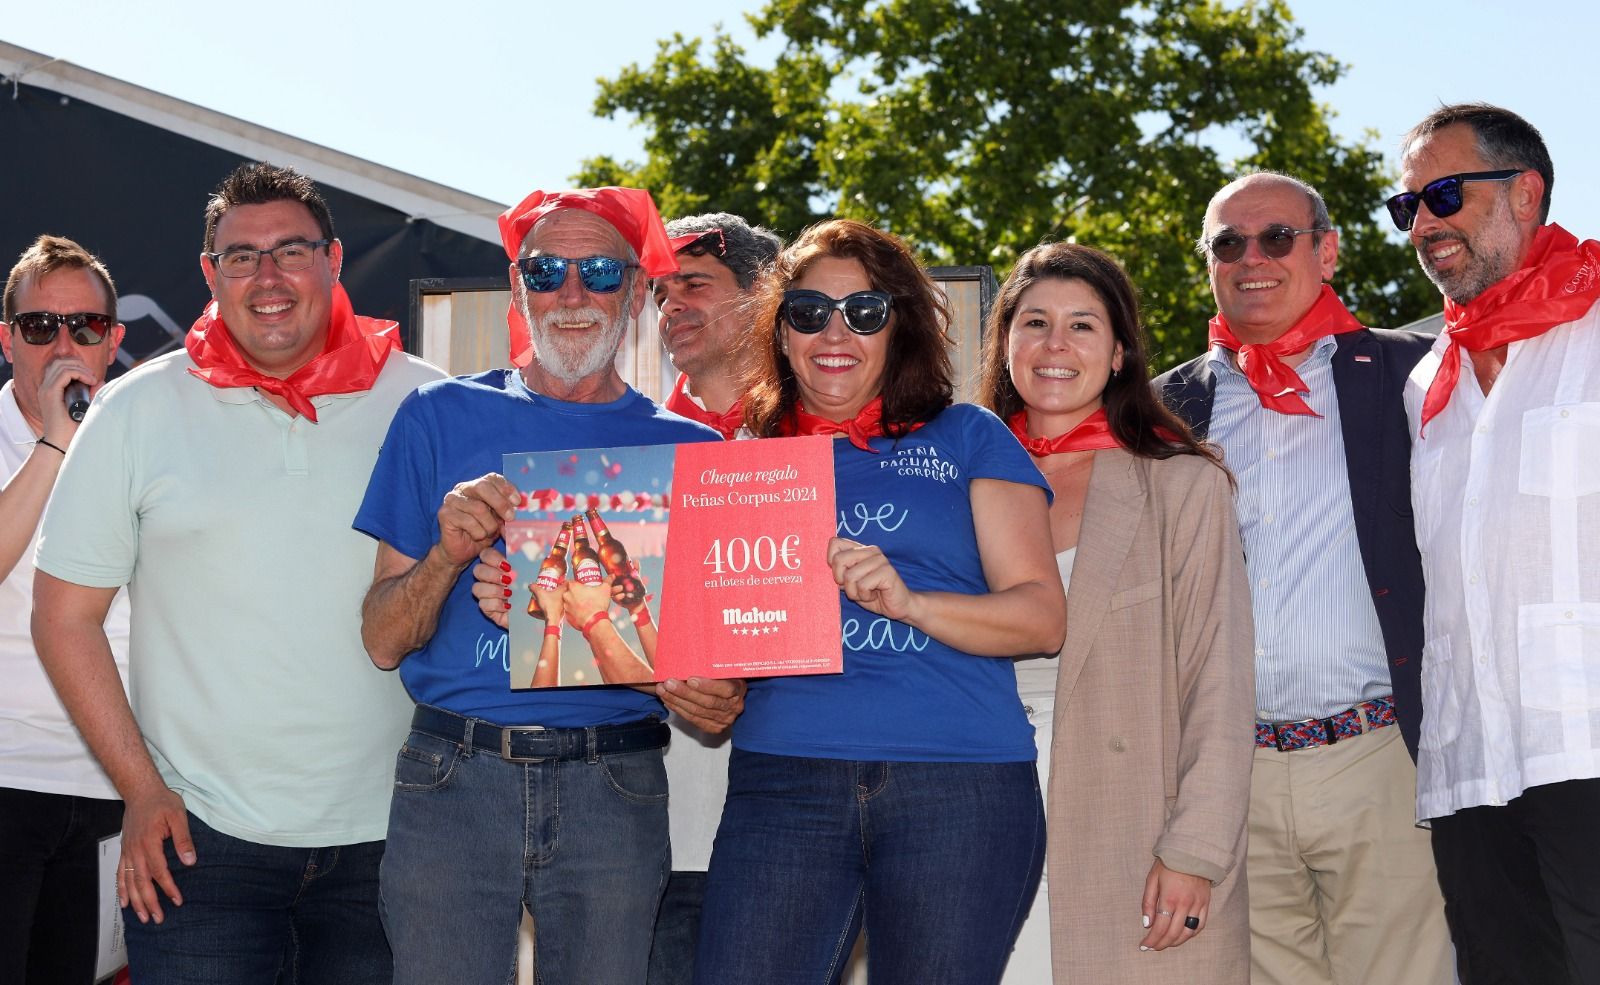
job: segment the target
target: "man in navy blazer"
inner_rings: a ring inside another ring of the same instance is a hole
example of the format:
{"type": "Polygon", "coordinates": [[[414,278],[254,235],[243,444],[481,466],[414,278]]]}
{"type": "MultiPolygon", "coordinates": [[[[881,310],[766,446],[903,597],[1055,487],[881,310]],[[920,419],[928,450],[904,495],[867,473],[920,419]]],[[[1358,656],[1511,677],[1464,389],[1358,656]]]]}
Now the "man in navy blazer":
{"type": "Polygon", "coordinates": [[[1257,715],[1247,863],[1251,907],[1252,981],[1343,984],[1375,981],[1443,985],[1452,981],[1451,953],[1428,835],[1414,824],[1415,744],[1418,731],[1423,582],[1411,517],[1408,431],[1401,394],[1407,375],[1432,345],[1428,336],[1362,327],[1327,283],[1336,269],[1339,242],[1319,192],[1296,178],[1264,171],[1232,181],[1210,200],[1199,245],[1218,307],[1207,352],[1157,379],[1162,399],[1200,435],[1220,446],[1238,482],[1237,504],[1254,609],[1257,715]]]}

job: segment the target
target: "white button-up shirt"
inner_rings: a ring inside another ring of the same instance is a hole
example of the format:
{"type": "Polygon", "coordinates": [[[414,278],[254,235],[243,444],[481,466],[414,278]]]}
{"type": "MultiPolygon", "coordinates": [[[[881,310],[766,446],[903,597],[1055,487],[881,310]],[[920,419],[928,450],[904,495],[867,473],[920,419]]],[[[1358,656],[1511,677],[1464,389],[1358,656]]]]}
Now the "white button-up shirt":
{"type": "Polygon", "coordinates": [[[1600,775],[1600,308],[1598,304],[1581,318],[1509,347],[1506,363],[1487,396],[1481,391],[1466,350],[1451,401],[1418,438],[1421,404],[1447,342],[1444,335],[1411,374],[1404,397],[1412,433],[1412,492],[1426,584],[1422,722],[1418,766],[1418,819],[1444,816],[1466,807],[1504,804],[1531,786],[1600,775]]]}

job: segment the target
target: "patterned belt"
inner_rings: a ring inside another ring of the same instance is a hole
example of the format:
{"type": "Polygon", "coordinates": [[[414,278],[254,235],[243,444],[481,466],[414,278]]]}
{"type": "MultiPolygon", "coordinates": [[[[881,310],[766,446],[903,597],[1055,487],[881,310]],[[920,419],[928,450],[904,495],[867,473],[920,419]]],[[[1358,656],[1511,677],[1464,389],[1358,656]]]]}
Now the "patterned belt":
{"type": "Polygon", "coordinates": [[[1341,739],[1353,737],[1396,723],[1393,699],[1390,695],[1365,702],[1328,718],[1282,723],[1257,722],[1255,726],[1255,745],[1259,748],[1273,748],[1284,752],[1310,747],[1334,744],[1341,739]],[[1362,727],[1363,714],[1367,723],[1366,729],[1362,727]]]}

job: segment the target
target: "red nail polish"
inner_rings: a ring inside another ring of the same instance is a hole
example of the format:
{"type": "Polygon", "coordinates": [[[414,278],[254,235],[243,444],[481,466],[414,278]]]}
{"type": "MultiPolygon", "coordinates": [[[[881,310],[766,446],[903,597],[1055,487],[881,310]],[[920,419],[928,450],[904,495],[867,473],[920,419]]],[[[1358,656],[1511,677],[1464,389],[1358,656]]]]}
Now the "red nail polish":
{"type": "Polygon", "coordinates": [[[501,580],[503,585],[510,585],[513,580],[512,576],[508,574],[502,576],[501,580]]]}
{"type": "Polygon", "coordinates": [[[503,597],[508,598],[513,594],[510,588],[504,588],[503,591],[503,597]]]}
{"type": "Polygon", "coordinates": [[[513,570],[509,563],[502,561],[500,564],[500,568],[504,571],[509,573],[513,570]]]}

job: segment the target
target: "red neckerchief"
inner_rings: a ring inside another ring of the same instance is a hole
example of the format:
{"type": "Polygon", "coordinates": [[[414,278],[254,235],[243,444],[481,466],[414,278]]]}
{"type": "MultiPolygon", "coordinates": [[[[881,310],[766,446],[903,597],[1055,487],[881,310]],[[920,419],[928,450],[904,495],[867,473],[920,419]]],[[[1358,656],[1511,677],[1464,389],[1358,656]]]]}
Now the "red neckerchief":
{"type": "Polygon", "coordinates": [[[1105,409],[1101,407],[1063,434],[1052,438],[1030,437],[1027,432],[1027,410],[1019,410],[1009,418],[1008,423],[1011,430],[1022,444],[1033,456],[1042,458],[1053,454],[1116,448],[1121,445],[1112,434],[1105,409]]]}
{"type": "Polygon", "coordinates": [[[285,380],[262,373],[247,363],[219,314],[216,300],[211,301],[187,334],[184,345],[195,365],[188,371],[216,388],[254,387],[283,398],[292,410],[315,424],[318,420],[310,398],[320,395],[358,392],[370,389],[391,352],[400,348],[397,323],[355,315],[344,288],[336,282],[333,287],[329,326],[324,351],[285,380]]]}
{"type": "Polygon", "coordinates": [[[1466,305],[1458,305],[1447,297],[1444,301],[1445,334],[1448,340],[1438,370],[1423,400],[1419,432],[1448,405],[1460,376],[1461,348],[1478,353],[1539,336],[1558,325],[1573,321],[1585,314],[1600,296],[1600,244],[1593,240],[1579,242],[1574,235],[1554,223],[1539,228],[1523,266],[1496,283],[1466,305]]]}
{"type": "MultiPolygon", "coordinates": [[[[1008,419],[1010,430],[1034,457],[1042,458],[1054,454],[1108,449],[1123,447],[1111,430],[1105,409],[1101,407],[1064,434],[1051,438],[1036,438],[1028,435],[1026,427],[1026,409],[1019,410],[1008,419]]],[[[1178,444],[1182,439],[1167,428],[1157,427],[1155,433],[1169,443],[1178,444]]]]}
{"type": "MultiPolygon", "coordinates": [[[[860,410],[855,417],[847,421],[837,422],[808,413],[798,399],[792,413],[779,424],[778,430],[779,436],[797,436],[845,434],[852,445],[866,451],[877,453],[870,444],[870,438],[885,435],[881,419],[882,407],[882,397],[875,397],[860,410]]],[[[921,427],[922,422],[912,424],[909,430],[913,431],[921,427]]]]}
{"type": "Polygon", "coordinates": [[[1364,328],[1347,309],[1330,286],[1323,283],[1317,301],[1291,328],[1276,340],[1263,344],[1244,344],[1239,341],[1220,312],[1209,322],[1209,342],[1236,352],[1239,367],[1264,407],[1280,413],[1318,416],[1299,395],[1299,391],[1308,389],[1299,375],[1282,361],[1282,357],[1302,352],[1321,337],[1360,330],[1364,328]]]}
{"type": "Polygon", "coordinates": [[[731,440],[743,423],[743,401],[736,402],[725,412],[719,414],[704,407],[689,394],[687,376],[680,373],[677,383],[665,404],[666,409],[679,415],[714,428],[727,440],[731,440]]]}

